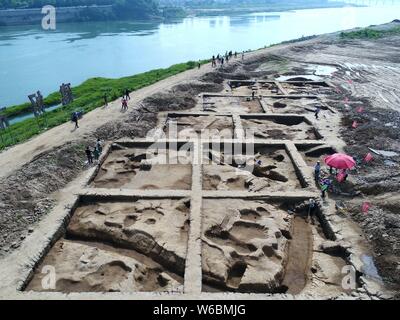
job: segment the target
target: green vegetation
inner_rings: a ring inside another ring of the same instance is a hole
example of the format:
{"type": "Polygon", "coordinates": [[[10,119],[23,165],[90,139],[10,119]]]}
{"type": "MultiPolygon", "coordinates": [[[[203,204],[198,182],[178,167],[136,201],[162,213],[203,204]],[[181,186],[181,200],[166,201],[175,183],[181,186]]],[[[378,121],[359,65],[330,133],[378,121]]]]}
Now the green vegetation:
{"type": "Polygon", "coordinates": [[[365,28],[360,30],[348,32],[341,32],[340,34],[340,38],[343,39],[376,39],[392,35],[400,34],[400,27],[393,27],[395,28],[388,29],[378,30],[370,28],[365,28]]]}
{"type": "MultiPolygon", "coordinates": [[[[78,110],[82,110],[86,113],[104,105],[104,95],[106,92],[109,102],[121,97],[125,89],[134,91],[177,74],[197,67],[197,63],[192,61],[186,63],[174,65],[166,69],[159,69],[132,76],[117,79],[97,78],[93,78],[88,80],[76,87],[72,88],[73,94],[75,98],[74,102],[64,107],[48,112],[39,119],[28,119],[10,126],[6,131],[0,131],[0,150],[8,146],[23,142],[35,135],[63,123],[70,121],[71,113],[78,110]]],[[[45,98],[46,104],[60,104],[60,93],[54,93],[45,98]]],[[[29,111],[29,105],[21,105],[10,109],[6,109],[7,114],[13,114],[13,112],[29,111]]],[[[209,61],[201,61],[202,65],[209,61]]]]}
{"type": "Polygon", "coordinates": [[[46,5],[52,5],[56,7],[88,6],[97,5],[97,6],[106,5],[112,6],[112,10],[103,11],[95,11],[88,9],[76,15],[74,21],[78,22],[83,21],[97,21],[106,20],[129,19],[158,19],[181,18],[186,16],[186,13],[182,7],[174,7],[164,6],[161,8],[158,0],[0,0],[0,9],[11,9],[40,8],[46,5]]]}

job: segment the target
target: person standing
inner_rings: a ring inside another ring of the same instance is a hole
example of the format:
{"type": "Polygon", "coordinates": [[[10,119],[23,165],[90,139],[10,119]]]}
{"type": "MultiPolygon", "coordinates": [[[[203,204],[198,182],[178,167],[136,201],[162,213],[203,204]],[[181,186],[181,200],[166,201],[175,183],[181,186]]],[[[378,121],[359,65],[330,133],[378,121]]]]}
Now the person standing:
{"type": "Polygon", "coordinates": [[[98,161],[100,157],[100,153],[98,149],[97,148],[96,146],[93,151],[94,160],[98,161]]]}
{"type": "Polygon", "coordinates": [[[244,50],[242,53],[242,61],[244,61],[244,50]]]}
{"type": "Polygon", "coordinates": [[[103,97],[104,101],[104,104],[106,108],[108,105],[108,101],[107,94],[106,92],[103,97]]]}
{"type": "Polygon", "coordinates": [[[321,166],[320,161],[318,161],[314,168],[315,178],[316,182],[319,183],[320,178],[321,166]]]}
{"type": "Polygon", "coordinates": [[[128,108],[127,100],[124,98],[122,98],[122,111],[126,111],[128,108]]]}
{"type": "Polygon", "coordinates": [[[93,158],[92,151],[91,151],[89,146],[88,145],[85,151],[87,158],[89,166],[91,164],[93,164],[93,158]]]}
{"type": "Polygon", "coordinates": [[[321,187],[321,191],[322,193],[321,195],[324,200],[326,197],[326,192],[328,191],[329,187],[329,186],[327,182],[324,182],[321,187]]]}
{"type": "Polygon", "coordinates": [[[100,138],[98,138],[96,143],[96,147],[100,154],[102,154],[103,146],[102,148],[102,143],[100,138]]]}
{"type": "Polygon", "coordinates": [[[75,129],[79,128],[78,122],[79,118],[77,112],[74,112],[72,116],[72,120],[75,124],[75,129]]]}
{"type": "Polygon", "coordinates": [[[125,89],[125,91],[124,96],[126,100],[130,100],[130,93],[128,89],[125,89]]]}
{"type": "Polygon", "coordinates": [[[319,120],[319,116],[321,109],[318,105],[315,112],[315,117],[318,121],[319,120]]]}

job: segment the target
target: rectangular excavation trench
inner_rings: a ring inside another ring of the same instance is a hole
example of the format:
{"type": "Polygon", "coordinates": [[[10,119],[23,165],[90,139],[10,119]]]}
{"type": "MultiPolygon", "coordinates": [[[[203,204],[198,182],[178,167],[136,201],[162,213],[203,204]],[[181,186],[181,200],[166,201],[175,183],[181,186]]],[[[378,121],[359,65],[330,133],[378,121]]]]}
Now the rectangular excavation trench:
{"type": "Polygon", "coordinates": [[[345,264],[345,258],[331,253],[326,253],[316,250],[320,244],[328,239],[325,231],[319,221],[319,209],[309,212],[309,206],[307,201],[281,198],[278,199],[264,199],[216,198],[203,200],[202,258],[203,292],[279,293],[287,293],[295,295],[305,292],[309,292],[307,287],[318,277],[326,279],[321,292],[341,294],[341,274],[342,268],[345,264]]]}
{"type": "Polygon", "coordinates": [[[124,293],[145,292],[172,292],[183,293],[183,283],[190,224],[190,200],[186,198],[153,198],[82,196],[62,237],[58,239],[47,254],[43,257],[26,287],[25,291],[70,293],[75,292],[120,292],[124,293]],[[56,275],[56,288],[49,289],[42,287],[43,276],[42,269],[49,266],[53,267],[56,275]]]}
{"type": "Polygon", "coordinates": [[[285,81],[280,82],[280,84],[287,94],[292,95],[322,95],[333,94],[334,92],[333,88],[325,81],[310,81],[306,80],[304,81],[299,78],[298,79],[294,78],[293,80],[285,81]]]}
{"type": "Polygon", "coordinates": [[[234,138],[234,125],[232,116],[224,115],[194,114],[196,113],[188,114],[183,114],[169,113],[167,121],[164,130],[167,137],[171,139],[187,139],[200,138],[205,139],[217,137],[221,138],[230,139],[234,138]]]}
{"type": "Polygon", "coordinates": [[[228,80],[228,84],[231,89],[231,91],[234,95],[243,96],[252,96],[253,92],[257,96],[280,95],[284,94],[284,93],[279,86],[275,81],[239,80],[228,80]]]}
{"type": "Polygon", "coordinates": [[[323,137],[307,118],[303,116],[291,115],[240,115],[242,127],[246,134],[247,138],[282,140],[321,140],[323,137]]]}
{"type": "Polygon", "coordinates": [[[322,164],[326,157],[333,154],[337,152],[332,146],[325,144],[296,144],[296,147],[299,152],[303,158],[306,164],[311,167],[314,167],[319,160],[322,164]]]}
{"type": "Polygon", "coordinates": [[[317,97],[311,97],[289,96],[283,97],[263,97],[262,101],[269,113],[284,114],[304,114],[313,116],[318,106],[323,110],[331,111],[327,106],[320,101],[317,97]]]}
{"type": "Polygon", "coordinates": [[[259,98],[257,97],[253,99],[251,96],[246,97],[230,96],[204,95],[203,96],[203,111],[206,112],[231,113],[264,113],[262,105],[259,98]]]}
{"type": "Polygon", "coordinates": [[[284,144],[270,143],[272,144],[254,144],[230,143],[216,143],[204,144],[203,149],[203,190],[265,192],[275,192],[294,191],[307,187],[299,169],[293,161],[292,157],[288,152],[284,144]]]}
{"type": "Polygon", "coordinates": [[[89,184],[94,188],[113,188],[145,190],[157,190],[161,189],[178,190],[190,190],[192,182],[192,150],[182,150],[181,144],[175,143],[157,143],[153,144],[147,143],[126,143],[120,142],[112,145],[109,153],[101,165],[97,173],[89,184]]]}

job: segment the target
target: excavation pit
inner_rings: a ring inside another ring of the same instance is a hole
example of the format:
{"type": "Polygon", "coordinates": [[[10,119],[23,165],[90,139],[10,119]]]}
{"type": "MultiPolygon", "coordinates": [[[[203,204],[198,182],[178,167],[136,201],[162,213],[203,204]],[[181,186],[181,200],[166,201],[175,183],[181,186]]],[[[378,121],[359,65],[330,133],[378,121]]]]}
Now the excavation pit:
{"type": "Polygon", "coordinates": [[[228,139],[232,139],[234,136],[234,128],[232,116],[218,116],[210,115],[188,114],[169,114],[164,131],[168,138],[183,139],[205,139],[217,137],[228,139]]]}
{"type": "Polygon", "coordinates": [[[263,102],[269,112],[279,114],[314,114],[318,106],[322,110],[329,110],[319,99],[315,98],[288,97],[283,98],[277,97],[263,97],[263,102]]]}
{"type": "Polygon", "coordinates": [[[323,289],[340,294],[341,272],[346,260],[336,256],[315,250],[320,244],[327,240],[324,235],[316,213],[319,209],[312,210],[309,215],[309,203],[293,199],[279,200],[266,199],[252,200],[246,199],[203,199],[202,255],[203,287],[204,292],[283,293],[288,293],[296,295],[308,291],[311,286],[319,287],[318,277],[322,277],[327,280],[323,289]]]}
{"type": "Polygon", "coordinates": [[[335,93],[333,89],[327,82],[323,81],[311,81],[301,78],[294,78],[289,81],[279,82],[285,92],[290,95],[323,95],[335,93]]]}
{"type": "Polygon", "coordinates": [[[213,144],[205,146],[203,150],[204,159],[203,162],[203,190],[224,190],[258,192],[264,192],[293,191],[306,186],[303,183],[298,169],[293,162],[284,145],[274,145],[228,144],[220,145],[213,144]]]}
{"type": "Polygon", "coordinates": [[[110,152],[102,164],[97,174],[90,185],[95,188],[115,188],[145,190],[157,189],[188,190],[191,188],[192,175],[192,168],[191,164],[192,156],[191,151],[179,150],[179,146],[161,145],[132,145],[126,146],[119,144],[114,144],[110,152]]]}
{"type": "Polygon", "coordinates": [[[283,95],[284,93],[276,82],[272,81],[242,80],[231,80],[227,82],[231,90],[234,95],[245,96],[252,96],[254,91],[255,96],[283,95]]]}
{"type": "Polygon", "coordinates": [[[253,116],[241,115],[242,125],[243,129],[246,133],[246,137],[249,138],[264,139],[289,140],[318,140],[324,138],[312,124],[308,119],[302,116],[288,115],[287,116],[281,115],[265,115],[253,116]]]}
{"type": "Polygon", "coordinates": [[[221,96],[203,95],[203,111],[206,112],[232,113],[264,113],[261,103],[259,98],[245,97],[221,96]]]}
{"type": "Polygon", "coordinates": [[[105,198],[90,197],[81,202],[76,209],[67,228],[64,236],[55,243],[36,270],[25,291],[44,291],[70,293],[75,292],[183,292],[183,283],[188,237],[190,225],[190,201],[186,199],[129,199],[121,200],[105,198]],[[50,267],[54,270],[56,277],[55,287],[48,288],[42,284],[47,273],[41,273],[50,267]]]}
{"type": "Polygon", "coordinates": [[[330,146],[322,144],[320,145],[298,144],[300,145],[296,145],[297,148],[300,153],[307,164],[307,165],[311,166],[315,166],[315,165],[319,160],[322,164],[324,162],[323,161],[326,157],[335,153],[336,153],[336,150],[330,146]]]}

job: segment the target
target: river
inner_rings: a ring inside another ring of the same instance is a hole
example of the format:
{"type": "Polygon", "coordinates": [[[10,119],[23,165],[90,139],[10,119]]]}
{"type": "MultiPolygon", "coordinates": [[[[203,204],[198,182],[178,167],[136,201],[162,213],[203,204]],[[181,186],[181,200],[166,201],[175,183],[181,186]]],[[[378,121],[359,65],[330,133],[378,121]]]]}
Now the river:
{"type": "Polygon", "coordinates": [[[296,10],[288,12],[247,14],[230,16],[217,16],[188,18],[172,23],[110,22],[99,22],[68,24],[58,24],[55,31],[45,31],[38,26],[0,27],[0,107],[27,102],[27,95],[39,90],[45,95],[58,90],[60,83],[69,82],[74,86],[91,77],[108,77],[112,78],[126,76],[191,60],[209,58],[214,54],[223,53],[227,50],[240,51],[259,48],[284,41],[306,36],[389,22],[399,17],[400,5],[384,6],[296,10]]]}

